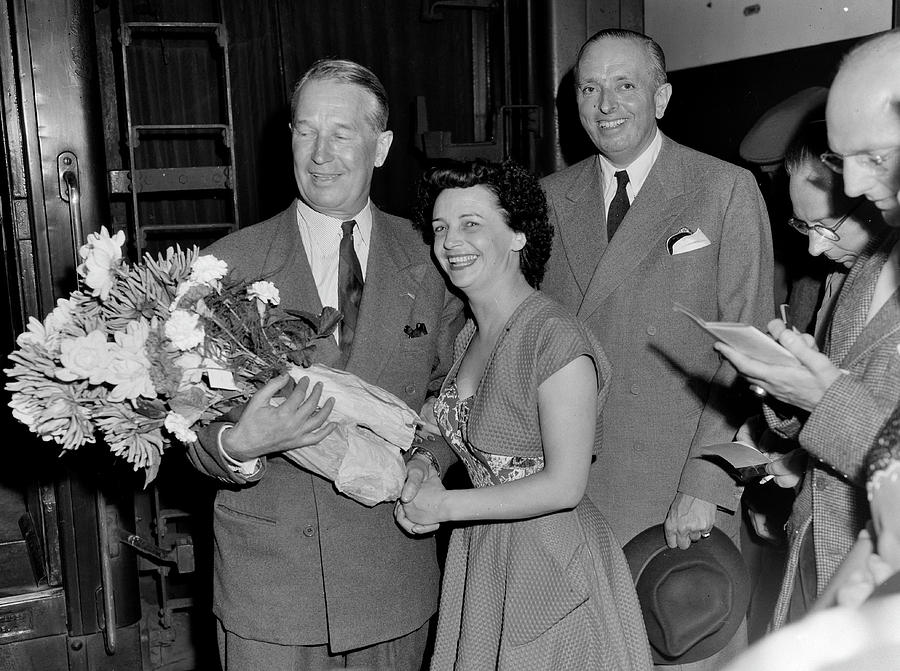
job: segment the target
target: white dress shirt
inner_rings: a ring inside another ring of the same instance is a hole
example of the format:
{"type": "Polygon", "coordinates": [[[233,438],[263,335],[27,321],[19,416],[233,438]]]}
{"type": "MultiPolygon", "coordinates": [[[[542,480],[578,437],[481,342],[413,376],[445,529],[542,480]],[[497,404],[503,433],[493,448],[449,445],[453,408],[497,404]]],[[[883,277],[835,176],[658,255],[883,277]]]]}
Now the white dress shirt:
{"type": "Polygon", "coordinates": [[[617,191],[617,184],[615,173],[622,170],[627,172],[629,181],[625,189],[629,199],[629,204],[633,203],[636,196],[639,192],[659,155],[662,143],[661,134],[657,128],[653,139],[646,149],[630,164],[624,168],[617,168],[602,155],[598,154],[601,171],[601,177],[604,199],[604,211],[608,213],[610,205],[617,191]]]}
{"type": "Polygon", "coordinates": [[[366,275],[372,227],[371,201],[356,215],[345,220],[338,219],[319,213],[298,199],[297,204],[297,221],[300,234],[322,305],[338,308],[338,275],[340,242],[343,234],[341,226],[342,222],[352,220],[356,221],[353,234],[354,245],[364,280],[366,275]]]}

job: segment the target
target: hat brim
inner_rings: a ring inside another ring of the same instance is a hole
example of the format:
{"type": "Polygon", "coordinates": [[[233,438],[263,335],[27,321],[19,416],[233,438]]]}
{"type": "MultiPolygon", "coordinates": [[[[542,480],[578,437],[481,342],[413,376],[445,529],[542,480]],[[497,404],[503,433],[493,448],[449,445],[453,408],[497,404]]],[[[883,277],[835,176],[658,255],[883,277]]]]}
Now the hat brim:
{"type": "MultiPolygon", "coordinates": [[[[698,540],[687,550],[672,549],[666,544],[664,527],[660,524],[643,531],[626,544],[623,549],[636,586],[648,565],[655,559],[668,552],[685,554],[676,556],[688,559],[701,553],[711,552],[716,562],[722,566],[731,578],[733,588],[732,607],[724,623],[717,631],[700,640],[682,654],[674,657],[667,656],[658,650],[651,636],[650,647],[654,663],[658,665],[669,665],[689,663],[705,659],[722,650],[734,636],[745,617],[750,598],[750,581],[749,574],[740,552],[727,535],[718,528],[712,528],[709,537],[698,540]]],[[[647,612],[639,595],[646,626],[653,615],[647,612]]],[[[648,632],[653,628],[648,626],[648,632]]]]}
{"type": "Polygon", "coordinates": [[[800,91],[775,105],[764,113],[744,136],[739,147],[739,154],[745,161],[762,165],[771,165],[781,163],[791,142],[806,122],[819,118],[823,119],[829,89],[822,87],[810,87],[800,91]]]}

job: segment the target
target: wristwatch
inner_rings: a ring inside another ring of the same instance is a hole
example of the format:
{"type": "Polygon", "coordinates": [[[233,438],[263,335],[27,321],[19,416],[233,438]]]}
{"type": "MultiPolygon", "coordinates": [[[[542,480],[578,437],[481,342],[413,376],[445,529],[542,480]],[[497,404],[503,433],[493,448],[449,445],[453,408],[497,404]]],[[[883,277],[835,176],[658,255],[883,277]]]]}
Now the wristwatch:
{"type": "Polygon", "coordinates": [[[442,475],[442,470],[439,462],[432,452],[421,444],[421,438],[417,436],[415,441],[416,443],[407,453],[408,457],[407,461],[418,455],[425,457],[431,464],[440,478],[442,475]]]}

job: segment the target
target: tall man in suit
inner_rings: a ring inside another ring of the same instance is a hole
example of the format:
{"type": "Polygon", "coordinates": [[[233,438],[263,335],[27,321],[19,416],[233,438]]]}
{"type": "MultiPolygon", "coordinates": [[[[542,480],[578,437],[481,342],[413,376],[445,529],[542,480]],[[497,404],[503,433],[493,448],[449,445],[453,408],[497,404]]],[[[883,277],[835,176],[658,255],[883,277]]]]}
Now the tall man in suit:
{"type": "MultiPolygon", "coordinates": [[[[314,444],[331,430],[327,420],[331,402],[321,403],[321,387],[310,390],[302,381],[278,409],[267,402],[286,379],[279,378],[259,390],[235,424],[214,424],[190,450],[191,461],[200,470],[225,482],[215,501],[214,612],[220,623],[219,650],[226,669],[318,669],[351,666],[373,669],[419,669],[425,649],[429,620],[436,609],[439,575],[433,540],[408,538],[394,523],[390,503],[368,508],[337,493],[332,484],[276,456],[287,449],[314,444]]],[[[393,136],[387,128],[388,102],[384,87],[372,72],[351,61],[328,60],[316,62],[297,84],[291,100],[294,173],[300,196],[287,210],[269,220],[225,237],[208,249],[244,278],[268,278],[280,288],[283,308],[319,313],[324,305],[339,306],[346,317],[336,340],[317,345],[315,360],[347,370],[396,394],[413,408],[421,407],[427,392],[438,387],[447,370],[461,304],[449,294],[420,237],[408,221],[382,213],[368,198],[373,169],[384,164],[393,136]]],[[[410,479],[438,475],[422,451],[408,462],[410,479]]]]}
{"type": "Polygon", "coordinates": [[[543,289],[577,312],[598,337],[613,365],[611,392],[603,414],[604,446],[592,469],[588,492],[624,544],[645,528],[664,522],[668,545],[686,548],[717,525],[737,540],[741,490],[727,473],[709,461],[692,458],[702,446],[729,441],[750,410],[732,367],[720,360],[707,337],[686,317],[672,311],[676,301],[705,319],[764,324],[772,312],[773,261],[770,234],[763,200],[749,172],[678,144],[657,130],[672,92],[660,47],[647,36],[624,30],[601,30],[581,47],[575,69],[576,94],[581,122],[600,153],[543,180],[559,239],[550,260],[543,289]]]}

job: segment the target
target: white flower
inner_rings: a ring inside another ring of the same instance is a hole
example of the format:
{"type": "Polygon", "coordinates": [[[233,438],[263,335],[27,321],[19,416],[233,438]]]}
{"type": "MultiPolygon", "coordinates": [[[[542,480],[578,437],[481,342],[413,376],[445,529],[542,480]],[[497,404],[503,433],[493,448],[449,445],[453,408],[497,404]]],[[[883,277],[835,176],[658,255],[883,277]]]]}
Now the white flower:
{"type": "Polygon", "coordinates": [[[203,255],[196,258],[191,267],[191,271],[190,280],[194,282],[214,285],[227,274],[228,270],[227,263],[211,255],[203,255]]]}
{"type": "Polygon", "coordinates": [[[204,342],[205,336],[205,331],[199,323],[200,316],[183,310],[175,310],[165,324],[165,333],[175,348],[182,351],[192,349],[204,342]]]}
{"type": "Polygon", "coordinates": [[[133,400],[141,396],[148,398],[155,398],[157,394],[150,375],[151,365],[144,348],[149,330],[149,326],[145,319],[129,323],[125,332],[119,332],[115,334],[116,343],[110,347],[110,360],[103,380],[114,387],[108,398],[110,402],[117,403],[127,399],[133,400]]]}
{"type": "Polygon", "coordinates": [[[190,428],[190,424],[186,418],[179,414],[173,412],[169,412],[166,417],[164,423],[165,428],[175,436],[180,441],[185,444],[196,442],[198,438],[197,434],[190,428]]]}
{"type": "Polygon", "coordinates": [[[102,227],[100,233],[91,233],[86,244],[80,248],[79,253],[84,262],[78,266],[77,272],[92,290],[92,295],[106,301],[115,282],[116,271],[122,262],[122,246],[125,240],[124,232],[120,231],[111,237],[106,227],[102,227]]]}
{"type": "Polygon", "coordinates": [[[280,294],[278,289],[273,283],[266,281],[258,281],[251,284],[248,289],[248,295],[250,299],[255,298],[265,303],[276,306],[280,303],[280,294]]]}
{"type": "Polygon", "coordinates": [[[87,379],[92,385],[100,385],[104,380],[105,373],[110,361],[110,347],[105,333],[100,330],[93,330],[85,336],[63,339],[60,343],[60,361],[63,367],[56,372],[57,378],[66,381],[72,381],[78,379],[87,379]]]}
{"type": "Polygon", "coordinates": [[[16,343],[18,347],[23,348],[30,344],[48,346],[48,336],[46,326],[34,317],[28,317],[27,330],[17,336],[16,343]]]}
{"type": "Polygon", "coordinates": [[[77,305],[74,300],[61,298],[57,300],[57,306],[46,318],[44,322],[48,332],[58,333],[72,324],[77,305]]]}

